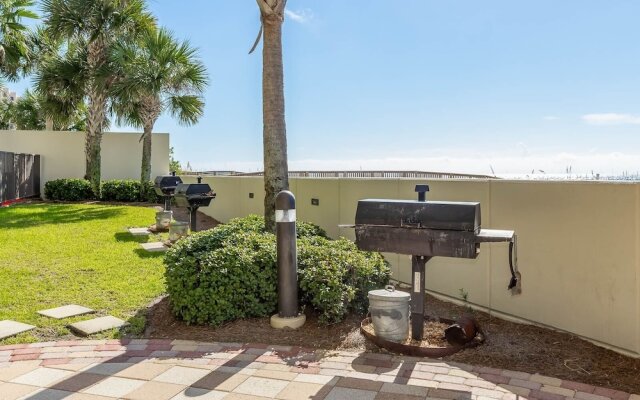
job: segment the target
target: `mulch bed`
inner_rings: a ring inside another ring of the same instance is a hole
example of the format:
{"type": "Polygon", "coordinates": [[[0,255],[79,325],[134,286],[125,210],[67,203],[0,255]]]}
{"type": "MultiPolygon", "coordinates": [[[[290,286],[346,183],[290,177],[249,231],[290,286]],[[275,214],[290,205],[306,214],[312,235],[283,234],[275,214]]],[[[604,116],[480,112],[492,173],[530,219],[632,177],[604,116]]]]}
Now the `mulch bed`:
{"type": "MultiPolygon", "coordinates": [[[[488,337],[486,343],[476,348],[464,350],[445,359],[469,364],[534,373],[640,394],[640,360],[627,357],[587,342],[573,335],[530,325],[519,324],[499,319],[482,312],[473,311],[474,316],[488,337]]],[[[363,316],[349,315],[343,323],[320,327],[316,316],[307,310],[307,323],[298,330],[274,330],[269,323],[269,318],[258,318],[235,321],[216,328],[208,326],[190,326],[175,318],[170,311],[168,298],[164,297],[148,308],[146,337],[247,343],[262,343],[308,347],[321,349],[383,351],[366,340],[359,331],[363,316]]],[[[470,310],[427,295],[425,300],[428,315],[454,319],[470,310]]]]}

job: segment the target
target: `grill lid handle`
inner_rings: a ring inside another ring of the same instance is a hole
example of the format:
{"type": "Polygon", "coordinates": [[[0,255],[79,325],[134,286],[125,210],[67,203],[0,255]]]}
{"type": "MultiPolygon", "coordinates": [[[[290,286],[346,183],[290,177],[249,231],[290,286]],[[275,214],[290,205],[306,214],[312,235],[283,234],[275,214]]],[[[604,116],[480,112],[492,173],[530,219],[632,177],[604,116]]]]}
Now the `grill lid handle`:
{"type": "Polygon", "coordinates": [[[519,277],[519,272],[517,272],[517,236],[514,231],[505,230],[481,229],[479,233],[476,236],[476,243],[497,242],[509,242],[509,263],[511,278],[508,287],[509,291],[517,286],[519,277]]]}
{"type": "Polygon", "coordinates": [[[517,268],[517,235],[514,234],[512,241],[509,242],[509,264],[510,268],[511,276],[510,282],[508,286],[508,291],[516,287],[518,283],[518,275],[516,274],[517,268]]]}

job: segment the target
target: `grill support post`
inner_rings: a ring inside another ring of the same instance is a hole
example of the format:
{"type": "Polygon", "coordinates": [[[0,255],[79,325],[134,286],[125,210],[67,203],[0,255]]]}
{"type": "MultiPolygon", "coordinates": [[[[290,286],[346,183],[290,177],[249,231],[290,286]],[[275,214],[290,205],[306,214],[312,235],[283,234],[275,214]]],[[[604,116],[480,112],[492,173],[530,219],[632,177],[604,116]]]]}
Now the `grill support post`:
{"type": "Polygon", "coordinates": [[[278,283],[278,314],[271,317],[271,326],[275,328],[282,328],[287,327],[295,329],[301,327],[307,318],[298,312],[298,286],[297,275],[296,220],[295,197],[290,191],[282,191],[276,196],[275,205],[275,212],[277,249],[278,283]]]}
{"type": "Polygon", "coordinates": [[[191,232],[196,232],[197,230],[197,221],[196,223],[197,217],[197,209],[200,207],[195,207],[193,206],[188,208],[190,216],[190,228],[191,232]]]}
{"type": "Polygon", "coordinates": [[[165,196],[164,199],[164,211],[171,211],[171,197],[169,196],[165,196]]]}
{"type": "Polygon", "coordinates": [[[412,258],[412,282],[411,305],[411,328],[412,338],[416,340],[422,340],[424,324],[424,311],[425,289],[425,270],[426,264],[430,259],[431,257],[414,255],[412,258]]]}

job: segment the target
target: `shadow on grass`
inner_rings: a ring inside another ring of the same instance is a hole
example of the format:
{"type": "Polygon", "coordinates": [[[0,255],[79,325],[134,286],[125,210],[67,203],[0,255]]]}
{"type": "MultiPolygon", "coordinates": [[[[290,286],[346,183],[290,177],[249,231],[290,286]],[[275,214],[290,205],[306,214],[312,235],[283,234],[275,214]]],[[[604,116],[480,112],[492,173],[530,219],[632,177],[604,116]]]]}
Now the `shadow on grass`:
{"type": "Polygon", "coordinates": [[[143,243],[147,242],[148,238],[147,236],[135,236],[128,232],[119,232],[114,234],[114,237],[116,241],[121,242],[130,242],[143,243]]]}
{"type": "Polygon", "coordinates": [[[146,258],[144,259],[153,258],[160,258],[164,257],[165,253],[166,252],[150,252],[141,248],[139,248],[134,250],[135,253],[141,258],[146,258]]]}
{"type": "Polygon", "coordinates": [[[90,207],[85,208],[70,204],[36,204],[34,205],[14,206],[0,209],[0,217],[3,221],[3,227],[12,228],[27,228],[46,225],[74,223],[83,222],[93,220],[101,220],[111,218],[122,214],[123,210],[119,208],[106,206],[90,207]]]}

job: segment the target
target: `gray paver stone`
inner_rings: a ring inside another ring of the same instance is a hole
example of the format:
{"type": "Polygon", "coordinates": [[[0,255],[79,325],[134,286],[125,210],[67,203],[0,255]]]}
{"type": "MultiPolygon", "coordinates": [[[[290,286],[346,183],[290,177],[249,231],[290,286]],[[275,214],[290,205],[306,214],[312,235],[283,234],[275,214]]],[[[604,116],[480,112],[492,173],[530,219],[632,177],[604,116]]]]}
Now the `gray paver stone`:
{"type": "Polygon", "coordinates": [[[146,236],[150,234],[151,233],[148,228],[144,227],[133,227],[128,229],[129,233],[134,236],[146,236]]]}
{"type": "Polygon", "coordinates": [[[79,322],[69,325],[69,328],[75,332],[81,335],[86,336],[103,331],[115,328],[119,328],[128,325],[128,323],[120,319],[116,318],[112,316],[104,316],[106,317],[101,317],[79,322]]]}
{"type": "Polygon", "coordinates": [[[168,250],[168,248],[161,242],[150,242],[148,243],[141,243],[140,246],[145,250],[149,252],[164,252],[168,250]]]}
{"type": "Polygon", "coordinates": [[[334,387],[329,393],[325,399],[326,400],[340,400],[344,399],[357,400],[372,400],[376,398],[377,392],[365,390],[339,387],[334,387]]]}
{"type": "Polygon", "coordinates": [[[2,320],[0,323],[0,339],[2,339],[19,334],[20,333],[28,331],[35,328],[35,326],[22,323],[10,320],[2,320]]]}
{"type": "Polygon", "coordinates": [[[62,319],[75,316],[82,315],[95,312],[94,310],[80,305],[71,304],[55,308],[37,311],[39,312],[37,313],[51,318],[58,319],[62,319]]]}

